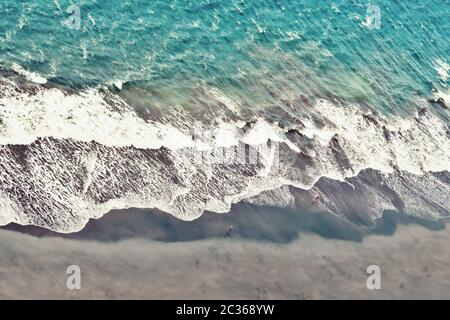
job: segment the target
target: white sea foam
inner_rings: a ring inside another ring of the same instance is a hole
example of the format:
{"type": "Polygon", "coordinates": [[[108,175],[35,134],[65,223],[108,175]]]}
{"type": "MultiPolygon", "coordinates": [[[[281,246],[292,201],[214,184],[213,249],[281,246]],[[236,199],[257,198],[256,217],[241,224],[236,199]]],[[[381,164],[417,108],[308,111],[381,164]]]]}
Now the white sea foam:
{"type": "Polygon", "coordinates": [[[448,74],[450,69],[450,65],[443,60],[441,59],[436,59],[435,62],[435,69],[437,72],[439,76],[443,81],[447,81],[448,79],[448,74]]]}
{"type": "MultiPolygon", "coordinates": [[[[204,128],[201,139],[193,139],[192,132],[177,128],[176,123],[170,125],[144,121],[118,96],[106,96],[101,89],[88,89],[76,94],[69,94],[56,89],[44,89],[30,93],[18,93],[10,82],[4,82],[0,99],[0,153],[3,169],[0,175],[2,213],[0,223],[15,222],[40,225],[62,232],[71,232],[81,229],[89,218],[98,218],[112,209],[133,207],[158,208],[185,220],[196,219],[203,211],[228,212],[232,204],[251,198],[256,203],[293,206],[293,195],[286,194],[288,185],[307,190],[313,188],[322,176],[341,181],[358,175],[362,170],[370,168],[386,174],[386,180],[415,214],[431,211],[430,215],[439,215],[450,209],[442,200],[430,195],[425,186],[413,193],[398,182],[397,172],[402,171],[422,177],[435,186],[443,183],[430,176],[429,172],[450,170],[450,140],[445,123],[430,111],[408,118],[365,115],[356,105],[337,106],[326,100],[319,101],[301,121],[303,125],[295,129],[302,135],[299,139],[289,137],[286,131],[260,117],[250,124],[237,123],[219,123],[213,128],[204,128]],[[272,150],[262,148],[258,164],[218,163],[213,155],[225,148],[237,148],[240,143],[259,147],[269,141],[277,142],[280,148],[275,155],[272,150]],[[422,189],[434,205],[430,207],[425,200],[412,200],[422,189]],[[279,168],[274,172],[270,172],[270,162],[275,162],[274,155],[279,168]],[[300,154],[309,157],[308,164],[299,164],[300,154]],[[27,145],[28,149],[10,148],[10,145],[27,145]],[[204,159],[201,163],[192,161],[200,153],[204,159]]],[[[364,187],[365,196],[385,208],[395,207],[379,191],[364,187]]],[[[329,212],[341,212],[336,199],[324,196],[329,212]]],[[[352,181],[352,190],[359,193],[362,186],[352,181]]],[[[440,193],[448,191],[446,184],[440,186],[440,193]]],[[[231,104],[228,100],[221,96],[222,103],[231,104]]],[[[233,103],[232,109],[237,109],[238,103],[233,103]]],[[[421,185],[418,177],[415,186],[421,185]]]]}
{"type": "Polygon", "coordinates": [[[23,76],[28,80],[35,83],[40,84],[45,84],[47,81],[47,79],[36,73],[28,71],[18,64],[13,63],[15,64],[12,65],[12,69],[16,72],[23,76]]]}
{"type": "Polygon", "coordinates": [[[43,90],[34,95],[23,94],[19,95],[15,94],[14,89],[5,87],[0,102],[2,107],[0,111],[3,126],[0,130],[0,144],[28,144],[40,137],[71,138],[83,142],[95,141],[108,146],[131,146],[156,149],[168,144],[173,149],[192,146],[192,139],[178,130],[162,124],[149,124],[139,117],[121,100],[117,97],[114,111],[108,104],[98,89],[88,89],[76,95],[68,95],[57,89],[43,90]]]}
{"type": "Polygon", "coordinates": [[[439,98],[443,99],[447,107],[450,107],[450,89],[445,90],[443,89],[439,89],[433,94],[433,98],[436,102],[439,98]]]}
{"type": "Polygon", "coordinates": [[[123,86],[123,82],[120,80],[118,80],[114,82],[114,86],[120,90],[121,90],[123,86]]]}
{"type": "Polygon", "coordinates": [[[19,214],[21,210],[17,207],[15,203],[10,200],[7,196],[1,195],[0,196],[0,225],[5,225],[12,222],[16,223],[20,223],[22,222],[19,216],[19,214]]]}
{"type": "MultiPolygon", "coordinates": [[[[371,168],[386,172],[392,172],[394,164],[398,169],[417,174],[430,171],[450,170],[450,140],[447,134],[447,125],[441,120],[430,112],[410,118],[390,117],[370,115],[378,124],[364,118],[364,113],[358,108],[350,106],[344,107],[336,107],[330,101],[322,100],[315,106],[314,111],[326,124],[322,127],[315,127],[310,120],[302,121],[306,124],[304,129],[299,129],[302,133],[316,141],[321,147],[315,148],[317,158],[320,151],[327,148],[332,137],[337,134],[342,147],[349,160],[352,167],[360,169],[371,168]],[[390,135],[389,141],[383,133],[383,126],[390,135]]],[[[326,158],[325,153],[319,157],[326,158]]]]}
{"type": "MultiPolygon", "coordinates": [[[[77,94],[68,95],[58,89],[41,90],[35,94],[23,94],[19,95],[15,92],[13,84],[2,86],[3,93],[0,99],[0,115],[3,125],[0,129],[0,144],[29,144],[41,137],[52,137],[60,139],[72,139],[85,142],[94,141],[104,145],[118,147],[131,146],[147,149],[157,149],[163,146],[173,150],[189,147],[200,147],[202,141],[194,141],[190,132],[182,131],[174,126],[153,122],[147,122],[141,118],[118,96],[114,96],[114,106],[105,100],[105,94],[96,88],[87,89],[77,94]]],[[[237,137],[237,132],[242,123],[221,123],[213,128],[200,127],[203,137],[214,138],[214,144],[223,147],[227,147],[238,144],[239,139],[248,144],[257,145],[265,142],[269,139],[291,143],[283,137],[283,131],[270,125],[266,121],[260,120],[255,127],[242,137],[237,137]]],[[[225,97],[221,96],[221,101],[228,103],[225,97]]]]}

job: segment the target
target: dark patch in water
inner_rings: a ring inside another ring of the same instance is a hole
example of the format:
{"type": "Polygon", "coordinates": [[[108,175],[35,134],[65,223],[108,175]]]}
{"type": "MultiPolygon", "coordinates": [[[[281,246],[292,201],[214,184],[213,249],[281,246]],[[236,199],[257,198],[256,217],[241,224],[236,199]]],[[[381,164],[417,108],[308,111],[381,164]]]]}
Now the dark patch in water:
{"type": "Polygon", "coordinates": [[[391,140],[391,132],[384,126],[382,127],[383,131],[383,134],[386,140],[389,141],[391,140]]]}
{"type": "Polygon", "coordinates": [[[440,97],[436,99],[429,99],[428,102],[434,106],[438,106],[445,109],[448,109],[447,105],[445,104],[445,100],[441,97],[440,97]]]}
{"type": "Polygon", "coordinates": [[[363,116],[364,120],[368,121],[367,122],[372,124],[378,127],[379,126],[379,122],[377,121],[373,115],[368,114],[364,114],[363,116]]]}
{"type": "Polygon", "coordinates": [[[329,145],[333,154],[334,157],[337,163],[339,163],[341,169],[344,170],[342,169],[348,170],[352,168],[349,160],[347,156],[341,146],[340,143],[338,134],[335,134],[330,141],[329,145]]]}

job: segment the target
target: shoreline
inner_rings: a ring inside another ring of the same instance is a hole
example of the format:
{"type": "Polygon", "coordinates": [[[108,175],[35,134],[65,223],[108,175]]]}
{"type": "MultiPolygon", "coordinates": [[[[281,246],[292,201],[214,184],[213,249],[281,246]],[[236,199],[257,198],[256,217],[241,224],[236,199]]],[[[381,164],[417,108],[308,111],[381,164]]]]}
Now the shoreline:
{"type": "Polygon", "coordinates": [[[206,212],[198,219],[191,221],[181,220],[169,214],[156,209],[140,209],[136,208],[117,210],[113,210],[98,219],[90,219],[83,230],[72,233],[60,233],[37,226],[24,226],[13,223],[0,227],[0,230],[8,230],[43,238],[51,237],[68,239],[91,240],[102,242],[117,242],[129,239],[147,239],[166,243],[181,242],[226,238],[229,227],[233,227],[232,237],[243,240],[250,240],[278,244],[286,244],[294,242],[304,234],[315,234],[330,239],[337,239],[360,242],[369,235],[378,235],[393,236],[399,226],[408,225],[418,225],[432,231],[439,231],[445,228],[449,219],[443,218],[435,221],[419,218],[388,210],[370,226],[357,225],[328,212],[310,212],[289,208],[279,208],[241,203],[233,206],[230,212],[225,214],[206,212]]]}

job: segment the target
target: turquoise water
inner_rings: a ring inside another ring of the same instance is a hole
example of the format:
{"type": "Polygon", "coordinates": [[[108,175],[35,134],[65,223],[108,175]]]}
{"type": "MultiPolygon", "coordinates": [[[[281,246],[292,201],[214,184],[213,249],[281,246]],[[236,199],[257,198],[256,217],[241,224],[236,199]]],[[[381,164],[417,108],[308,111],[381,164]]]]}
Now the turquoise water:
{"type": "Polygon", "coordinates": [[[219,88],[222,92],[255,108],[262,104],[271,104],[275,98],[294,95],[321,96],[335,95],[351,101],[367,103],[378,109],[397,113],[410,109],[416,96],[428,97],[434,89],[447,88],[449,79],[438,72],[439,64],[448,64],[450,32],[449,2],[445,0],[411,1],[378,0],[371,3],[380,7],[381,24],[379,29],[369,27],[366,23],[369,1],[318,1],[314,0],[246,1],[218,1],[214,0],[176,1],[19,1],[6,0],[0,2],[0,64],[6,69],[15,63],[56,83],[76,87],[123,82],[127,85],[142,88],[150,98],[167,107],[177,103],[188,104],[193,88],[203,84],[219,88]],[[81,21],[80,29],[69,29],[63,22],[71,16],[66,11],[71,4],[79,5],[81,21]]]}

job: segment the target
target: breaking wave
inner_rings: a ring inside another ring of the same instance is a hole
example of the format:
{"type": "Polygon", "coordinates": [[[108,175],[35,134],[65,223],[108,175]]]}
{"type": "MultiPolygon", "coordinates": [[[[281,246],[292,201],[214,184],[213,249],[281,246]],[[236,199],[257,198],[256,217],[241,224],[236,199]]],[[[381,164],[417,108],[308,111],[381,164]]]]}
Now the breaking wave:
{"type": "Polygon", "coordinates": [[[448,124],[448,109],[422,100],[424,106],[414,114],[406,116],[383,115],[362,106],[353,105],[335,97],[311,99],[302,96],[283,102],[286,108],[268,107],[260,113],[250,116],[240,105],[214,87],[198,91],[235,117],[204,122],[201,114],[174,112],[170,116],[143,116],[119,94],[110,88],[89,88],[75,91],[36,81],[32,84],[22,85],[3,78],[0,82],[0,224],[14,223],[35,225],[61,232],[73,232],[82,229],[90,218],[98,218],[114,208],[157,208],[185,220],[195,219],[205,211],[227,213],[233,204],[243,201],[264,205],[291,207],[312,211],[327,211],[346,218],[355,223],[369,225],[387,209],[395,209],[415,216],[436,219],[450,215],[450,130],[448,124]],[[288,108],[305,111],[301,114],[290,113],[288,108]]]}

